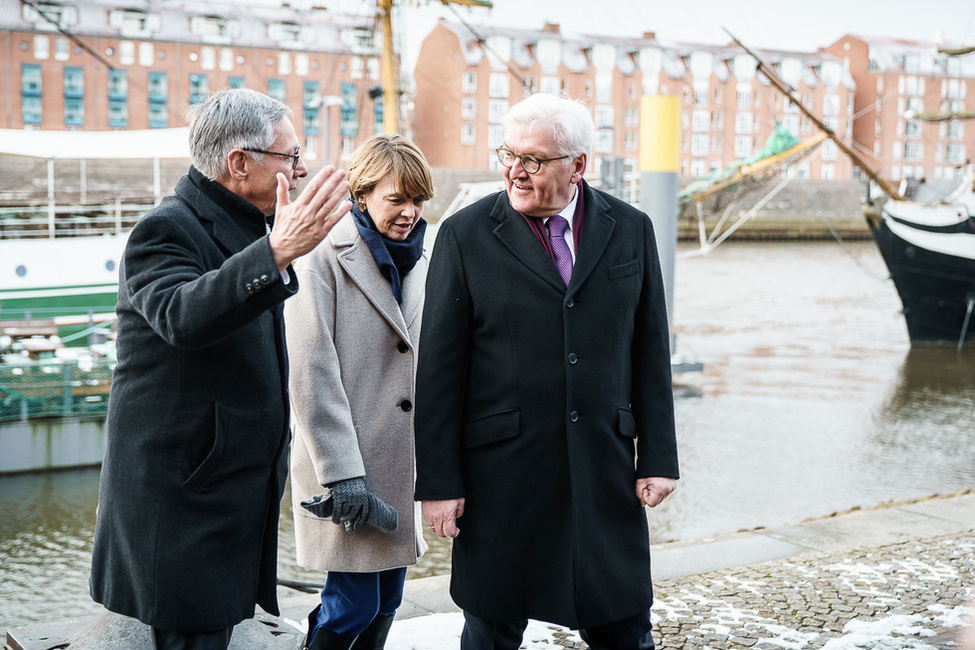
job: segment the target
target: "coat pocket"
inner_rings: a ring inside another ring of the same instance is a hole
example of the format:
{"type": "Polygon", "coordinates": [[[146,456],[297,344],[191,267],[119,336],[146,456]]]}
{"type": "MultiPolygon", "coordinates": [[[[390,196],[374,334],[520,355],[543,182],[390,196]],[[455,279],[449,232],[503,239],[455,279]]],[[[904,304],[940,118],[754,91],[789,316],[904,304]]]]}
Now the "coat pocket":
{"type": "Polygon", "coordinates": [[[629,262],[611,267],[608,270],[609,279],[614,280],[638,273],[641,269],[641,259],[635,259],[629,262]]]}
{"type": "Polygon", "coordinates": [[[636,427],[635,418],[631,409],[627,407],[618,407],[618,432],[623,436],[627,438],[634,439],[636,438],[636,427]]]}
{"type": "Polygon", "coordinates": [[[516,437],[520,432],[520,411],[516,409],[498,413],[469,422],[465,425],[463,443],[465,448],[470,448],[482,446],[516,437]]]}
{"type": "Polygon", "coordinates": [[[224,451],[231,419],[231,410],[220,403],[214,403],[214,415],[212,443],[203,460],[193,469],[189,476],[183,483],[186,488],[193,491],[199,491],[220,465],[224,451]]]}

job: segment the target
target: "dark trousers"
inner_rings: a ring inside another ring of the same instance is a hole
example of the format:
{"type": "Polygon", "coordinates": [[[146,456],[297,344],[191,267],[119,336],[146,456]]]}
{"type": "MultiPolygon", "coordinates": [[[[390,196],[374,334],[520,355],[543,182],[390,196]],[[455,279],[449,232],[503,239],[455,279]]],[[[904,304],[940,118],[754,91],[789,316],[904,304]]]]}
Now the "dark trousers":
{"type": "MultiPolygon", "coordinates": [[[[616,622],[580,630],[580,635],[592,650],[654,650],[655,646],[651,631],[650,610],[644,613],[616,622]]],[[[465,612],[465,625],[462,633],[460,646],[461,650],[517,650],[519,649],[528,620],[508,621],[490,621],[465,612]]]]}
{"type": "Polygon", "coordinates": [[[366,573],[328,572],[321,596],[322,607],[319,612],[317,624],[339,634],[354,638],[364,631],[377,616],[391,616],[395,613],[402,600],[407,569],[403,567],[384,571],[366,573]]]}
{"type": "Polygon", "coordinates": [[[153,646],[155,650],[226,650],[229,646],[234,627],[224,629],[208,632],[189,632],[173,630],[164,630],[157,628],[152,628],[153,646]]]}

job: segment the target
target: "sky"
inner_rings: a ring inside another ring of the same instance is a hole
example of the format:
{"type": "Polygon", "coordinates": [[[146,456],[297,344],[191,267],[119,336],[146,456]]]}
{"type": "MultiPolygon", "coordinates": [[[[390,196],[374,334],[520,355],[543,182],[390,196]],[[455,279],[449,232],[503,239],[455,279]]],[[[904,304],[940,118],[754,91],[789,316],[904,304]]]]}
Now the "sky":
{"type": "MultiPolygon", "coordinates": [[[[809,51],[829,45],[847,33],[869,36],[887,36],[918,40],[934,40],[940,36],[952,44],[975,45],[975,3],[971,0],[587,0],[493,0],[493,9],[445,6],[436,0],[396,0],[403,13],[403,56],[411,71],[422,40],[436,24],[440,15],[456,22],[458,15],[471,25],[486,24],[524,28],[541,28],[546,21],[558,23],[563,34],[610,34],[627,37],[640,37],[645,32],[654,32],[659,40],[715,44],[726,44],[731,40],[722,28],[727,28],[747,46],[809,51]]],[[[329,6],[346,6],[352,11],[369,4],[369,0],[325,0],[329,6]]]]}

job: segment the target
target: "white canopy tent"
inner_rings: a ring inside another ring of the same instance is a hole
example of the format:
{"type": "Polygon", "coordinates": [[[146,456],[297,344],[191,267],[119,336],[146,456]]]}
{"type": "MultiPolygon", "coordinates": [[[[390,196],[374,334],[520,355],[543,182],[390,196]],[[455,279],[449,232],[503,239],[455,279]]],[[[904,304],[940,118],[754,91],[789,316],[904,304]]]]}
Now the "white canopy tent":
{"type": "Polygon", "coordinates": [[[0,129],[0,154],[15,155],[47,159],[48,203],[49,228],[52,237],[54,232],[55,204],[54,160],[59,159],[75,159],[80,161],[83,189],[86,172],[84,161],[88,159],[152,159],[154,197],[157,204],[161,199],[161,177],[160,160],[166,158],[189,158],[189,127],[159,129],[102,131],[40,131],[34,130],[0,129]]]}

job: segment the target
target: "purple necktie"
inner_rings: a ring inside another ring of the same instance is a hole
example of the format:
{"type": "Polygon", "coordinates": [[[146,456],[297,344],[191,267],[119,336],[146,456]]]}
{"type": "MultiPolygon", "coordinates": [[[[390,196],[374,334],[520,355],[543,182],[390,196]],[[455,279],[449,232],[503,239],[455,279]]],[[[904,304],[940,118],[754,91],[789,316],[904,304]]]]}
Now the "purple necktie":
{"type": "Polygon", "coordinates": [[[568,223],[566,219],[560,215],[556,215],[549,219],[547,226],[551,245],[555,260],[555,264],[565,284],[568,285],[571,277],[573,264],[570,250],[564,236],[565,232],[568,227],[568,223]]]}

